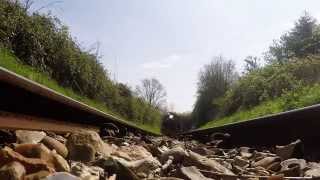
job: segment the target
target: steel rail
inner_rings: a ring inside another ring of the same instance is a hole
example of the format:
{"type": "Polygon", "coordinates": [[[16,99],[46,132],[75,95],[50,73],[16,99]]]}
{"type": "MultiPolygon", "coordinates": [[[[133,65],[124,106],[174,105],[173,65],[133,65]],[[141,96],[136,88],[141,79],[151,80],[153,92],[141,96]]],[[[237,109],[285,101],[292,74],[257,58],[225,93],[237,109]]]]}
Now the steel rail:
{"type": "Polygon", "coordinates": [[[313,156],[312,159],[320,159],[320,143],[315,142],[320,139],[320,104],[314,105],[283,112],[247,120],[242,122],[234,123],[212,128],[194,130],[181,134],[185,136],[189,135],[196,139],[206,142],[211,140],[211,135],[215,133],[227,133],[231,135],[227,140],[227,144],[231,146],[240,146],[273,147],[276,145],[284,145],[299,139],[301,139],[304,145],[308,155],[313,156]]]}
{"type": "MultiPolygon", "coordinates": [[[[114,123],[122,127],[136,130],[140,132],[155,135],[154,133],[147,131],[129,123],[124,120],[95,108],[87,105],[79,101],[73,99],[36,82],[30,80],[24,77],[6,69],[0,66],[0,83],[5,83],[10,85],[24,90],[28,92],[45,98],[63,105],[66,107],[71,108],[76,112],[77,111],[85,112],[91,116],[98,117],[99,121],[99,125],[101,126],[105,123],[114,123]]],[[[79,118],[77,121],[82,123],[93,124],[84,117],[80,122],[79,118]]]]}
{"type": "Polygon", "coordinates": [[[86,125],[83,124],[66,122],[62,123],[56,120],[41,117],[31,116],[26,115],[0,111],[0,129],[7,129],[14,130],[18,129],[31,130],[35,130],[50,131],[58,133],[63,133],[74,132],[82,130],[89,130],[98,132],[100,128],[98,126],[86,125]]]}
{"type": "MultiPolygon", "coordinates": [[[[320,108],[320,104],[314,104],[316,105],[306,106],[308,107],[299,108],[291,110],[263,116],[250,119],[244,120],[240,122],[231,123],[215,127],[210,128],[196,129],[183,133],[181,134],[185,134],[187,135],[189,134],[206,133],[213,131],[217,131],[234,127],[239,126],[252,124],[263,123],[270,120],[276,120],[278,121],[285,118],[290,116],[301,115],[301,113],[312,112],[320,112],[320,108]]],[[[318,114],[320,118],[320,113],[318,114]]]]}

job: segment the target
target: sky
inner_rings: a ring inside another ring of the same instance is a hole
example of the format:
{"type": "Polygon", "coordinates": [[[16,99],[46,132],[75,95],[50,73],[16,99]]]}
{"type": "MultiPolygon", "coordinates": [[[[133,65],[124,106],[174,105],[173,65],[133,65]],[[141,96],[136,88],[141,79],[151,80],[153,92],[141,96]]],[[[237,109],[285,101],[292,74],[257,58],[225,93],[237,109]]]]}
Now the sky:
{"type": "Polygon", "coordinates": [[[127,84],[134,89],[144,78],[156,78],[165,86],[167,93],[167,99],[170,109],[179,112],[191,111],[196,98],[197,83],[198,73],[203,66],[211,61],[214,56],[222,55],[227,58],[235,61],[237,70],[241,71],[244,58],[249,55],[260,56],[266,51],[274,39],[278,39],[281,35],[293,27],[294,21],[306,11],[316,18],[320,18],[320,1],[316,0],[262,0],[164,0],[73,0],[51,1],[36,0],[32,8],[36,10],[40,8],[45,12],[50,11],[69,27],[71,35],[80,43],[83,48],[89,49],[99,44],[99,52],[101,56],[101,61],[110,74],[113,80],[127,84]]]}

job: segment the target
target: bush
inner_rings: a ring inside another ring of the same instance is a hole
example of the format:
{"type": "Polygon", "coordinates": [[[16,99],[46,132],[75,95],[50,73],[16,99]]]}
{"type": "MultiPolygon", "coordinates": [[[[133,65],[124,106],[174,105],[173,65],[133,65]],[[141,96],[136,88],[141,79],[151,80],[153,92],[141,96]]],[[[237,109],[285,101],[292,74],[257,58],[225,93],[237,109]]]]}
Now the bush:
{"type": "Polygon", "coordinates": [[[206,64],[200,72],[199,75],[197,95],[197,99],[195,103],[195,106],[193,110],[192,115],[195,120],[197,124],[202,124],[218,115],[220,110],[219,103],[222,96],[224,96],[227,91],[234,82],[237,79],[238,75],[235,70],[235,65],[233,61],[227,59],[222,56],[217,56],[219,57],[214,57],[212,61],[208,64],[206,64]]]}
{"type": "Polygon", "coordinates": [[[130,120],[151,124],[156,124],[160,126],[160,122],[161,116],[160,112],[143,101],[133,96],[131,89],[122,84],[118,84],[110,80],[108,72],[99,61],[97,55],[83,49],[78,44],[70,35],[66,26],[62,25],[58,19],[50,14],[29,13],[18,1],[0,0],[0,46],[9,50],[20,59],[22,63],[29,65],[41,72],[48,74],[48,76],[57,81],[59,85],[66,88],[70,88],[78,94],[103,103],[108,109],[130,120]]]}
{"type": "Polygon", "coordinates": [[[281,96],[285,93],[299,90],[299,88],[310,85],[320,82],[320,61],[315,57],[311,58],[307,58],[289,62],[283,65],[279,65],[275,64],[265,66],[265,67],[241,77],[237,83],[226,93],[221,104],[222,110],[221,115],[230,115],[238,110],[247,109],[260,104],[261,103],[281,96]]]}
{"type": "MultiPolygon", "coordinates": [[[[219,124],[234,122],[249,118],[255,117],[269,113],[274,113],[314,104],[320,102],[320,93],[315,90],[319,90],[320,76],[320,26],[315,19],[305,12],[295,23],[294,27],[289,31],[283,35],[271,45],[264,59],[267,64],[261,67],[259,63],[259,58],[250,56],[243,60],[247,63],[245,67],[245,73],[223,93],[213,98],[211,97],[217,92],[212,88],[202,96],[198,96],[197,102],[205,102],[207,106],[200,106],[196,103],[194,110],[204,115],[214,112],[215,116],[211,116],[213,124],[219,124]],[[304,93],[309,92],[309,94],[304,93]]],[[[213,87],[221,87],[222,86],[209,78],[209,82],[201,79],[199,85],[205,82],[213,87]]]]}
{"type": "Polygon", "coordinates": [[[269,100],[263,102],[258,105],[251,108],[247,109],[240,110],[230,115],[221,117],[209,122],[202,127],[203,128],[215,127],[220,126],[227,124],[239,122],[252,119],[258,117],[272,114],[303,107],[312,105],[320,103],[320,84],[317,83],[312,85],[306,86],[302,86],[295,90],[291,91],[283,92],[282,96],[269,100]]]}

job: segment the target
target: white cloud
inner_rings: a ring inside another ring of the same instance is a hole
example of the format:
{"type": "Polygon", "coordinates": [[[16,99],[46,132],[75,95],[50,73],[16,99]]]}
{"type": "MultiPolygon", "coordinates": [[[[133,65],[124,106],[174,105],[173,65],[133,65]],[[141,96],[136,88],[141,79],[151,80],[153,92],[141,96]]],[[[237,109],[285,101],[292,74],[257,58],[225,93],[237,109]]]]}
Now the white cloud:
{"type": "Polygon", "coordinates": [[[144,62],[146,63],[141,64],[141,67],[144,69],[167,69],[172,67],[178,62],[182,59],[181,56],[177,55],[178,54],[174,54],[169,56],[168,56],[162,59],[161,59],[154,61],[144,62]]]}

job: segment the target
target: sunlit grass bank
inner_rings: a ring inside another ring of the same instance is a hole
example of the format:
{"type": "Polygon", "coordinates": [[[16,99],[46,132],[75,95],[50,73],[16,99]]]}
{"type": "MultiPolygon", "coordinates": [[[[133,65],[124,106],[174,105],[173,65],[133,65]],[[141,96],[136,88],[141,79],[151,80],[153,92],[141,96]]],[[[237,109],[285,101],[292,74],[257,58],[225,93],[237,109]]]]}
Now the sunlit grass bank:
{"type": "Polygon", "coordinates": [[[215,120],[210,121],[200,128],[203,129],[221,126],[228,124],[236,123],[245,121],[262,116],[270,115],[273,114],[298,108],[300,108],[320,103],[320,84],[314,84],[316,85],[303,87],[297,90],[284,93],[281,97],[270,100],[263,103],[259,105],[246,110],[240,110],[229,116],[221,118],[213,119],[215,120]]]}
{"type": "MultiPolygon", "coordinates": [[[[72,90],[68,88],[60,87],[57,82],[49,77],[47,74],[38,71],[34,68],[28,65],[25,65],[19,61],[16,57],[6,50],[0,48],[0,66],[18,74],[47,87],[73,99],[95,108],[99,110],[112,115],[119,118],[119,119],[123,119],[121,116],[109,110],[104,104],[90,99],[79,95],[72,90]]],[[[144,124],[137,122],[123,120],[121,121],[125,123],[142,129],[153,133],[160,134],[160,125],[156,124],[152,126],[152,125],[148,124],[144,124]]]]}

